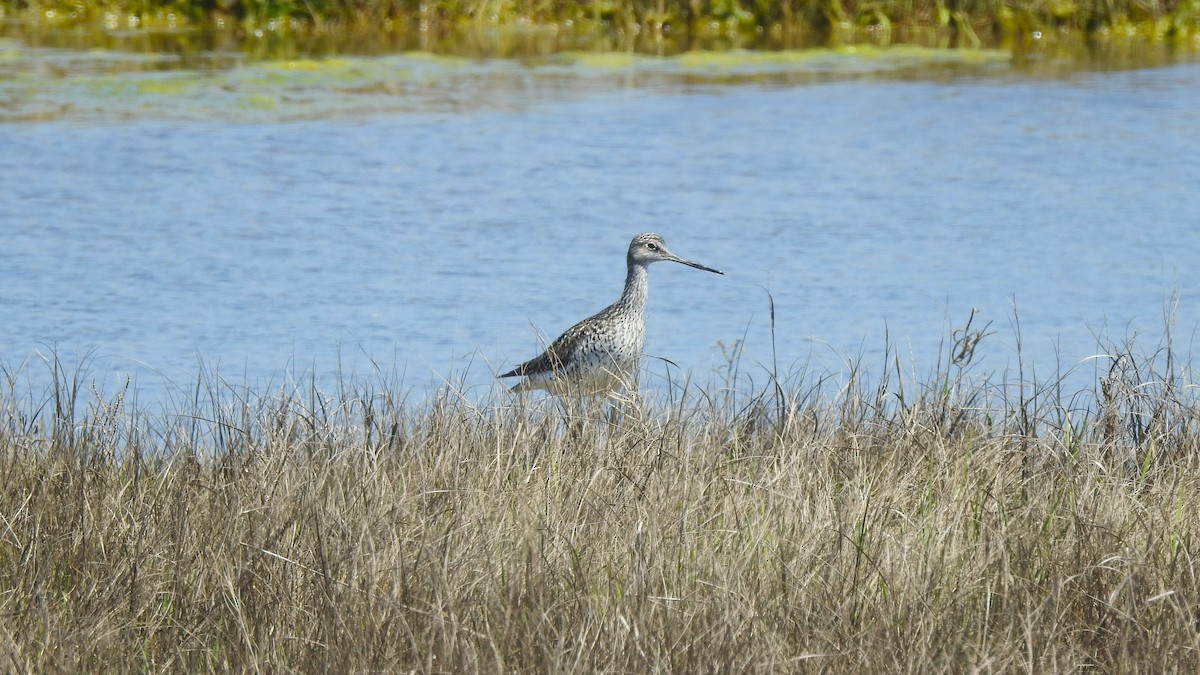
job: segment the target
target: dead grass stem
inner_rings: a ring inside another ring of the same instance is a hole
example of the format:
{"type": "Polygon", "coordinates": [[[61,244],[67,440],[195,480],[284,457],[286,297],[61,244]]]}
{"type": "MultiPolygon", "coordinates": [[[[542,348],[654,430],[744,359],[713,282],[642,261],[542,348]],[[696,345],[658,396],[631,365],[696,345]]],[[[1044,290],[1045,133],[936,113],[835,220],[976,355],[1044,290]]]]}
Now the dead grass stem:
{"type": "Polygon", "coordinates": [[[393,384],[343,383],[332,397],[308,387],[257,395],[203,375],[190,400],[155,416],[117,396],[80,397],[82,375],[58,373],[48,402],[19,391],[10,372],[0,402],[0,659],[8,671],[156,671],[915,672],[1200,671],[1200,470],[1195,389],[1169,343],[1141,358],[1131,343],[1115,348],[1090,397],[1064,398],[1055,384],[971,371],[969,355],[988,333],[969,326],[947,341],[947,358],[925,379],[904,374],[893,354],[880,374],[766,376],[766,386],[752,387],[737,364],[707,386],[687,383],[627,406],[618,423],[588,413],[566,422],[555,403],[487,395],[481,402],[449,388],[417,401],[397,394],[393,384]]]}

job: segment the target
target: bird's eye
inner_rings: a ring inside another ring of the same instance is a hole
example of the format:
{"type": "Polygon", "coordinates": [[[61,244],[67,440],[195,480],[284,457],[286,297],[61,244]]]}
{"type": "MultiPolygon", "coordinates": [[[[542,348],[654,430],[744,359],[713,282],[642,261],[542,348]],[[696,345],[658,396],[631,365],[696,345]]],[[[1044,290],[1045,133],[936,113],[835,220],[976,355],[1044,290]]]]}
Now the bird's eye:
{"type": "Polygon", "coordinates": [[[654,243],[650,242],[646,244],[647,248],[652,251],[657,251],[658,249],[658,245],[654,243]]]}

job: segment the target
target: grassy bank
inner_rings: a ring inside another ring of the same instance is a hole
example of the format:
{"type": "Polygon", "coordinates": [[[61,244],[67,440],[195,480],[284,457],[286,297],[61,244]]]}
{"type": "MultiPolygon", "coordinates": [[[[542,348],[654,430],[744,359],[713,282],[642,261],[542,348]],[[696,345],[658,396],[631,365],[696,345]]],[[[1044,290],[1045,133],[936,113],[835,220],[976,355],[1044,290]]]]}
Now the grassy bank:
{"type": "Polygon", "coordinates": [[[635,48],[675,52],[697,47],[792,48],[868,42],[874,44],[910,43],[931,46],[1022,46],[1036,34],[1102,39],[1112,36],[1167,42],[1191,41],[1200,29],[1200,1],[1150,2],[1139,0],[881,0],[609,0],[544,2],[539,0],[210,0],[195,2],[175,0],[4,0],[0,5],[3,18],[17,21],[28,34],[55,28],[172,31],[187,28],[243,35],[323,36],[349,50],[356,44],[383,51],[401,48],[438,48],[453,52],[463,41],[470,43],[480,31],[512,31],[526,36],[538,34],[542,43],[568,42],[567,48],[635,48]]]}
{"type": "Polygon", "coordinates": [[[89,395],[85,376],[59,373],[51,392],[22,392],[12,371],[0,405],[0,659],[9,671],[193,671],[220,670],[421,672],[889,672],[1027,671],[1196,672],[1200,667],[1200,428],[1194,391],[1167,344],[1147,355],[1123,345],[1098,361],[1094,391],[1063,392],[1059,380],[1037,382],[1028,372],[976,373],[967,365],[982,333],[961,330],[934,372],[917,379],[894,368],[781,378],[733,362],[705,386],[685,385],[630,406],[617,424],[589,412],[566,421],[555,403],[446,391],[407,401],[394,382],[350,383],[329,394],[304,386],[256,395],[206,375],[188,397],[154,412],[136,408],[127,393],[89,395]]]}

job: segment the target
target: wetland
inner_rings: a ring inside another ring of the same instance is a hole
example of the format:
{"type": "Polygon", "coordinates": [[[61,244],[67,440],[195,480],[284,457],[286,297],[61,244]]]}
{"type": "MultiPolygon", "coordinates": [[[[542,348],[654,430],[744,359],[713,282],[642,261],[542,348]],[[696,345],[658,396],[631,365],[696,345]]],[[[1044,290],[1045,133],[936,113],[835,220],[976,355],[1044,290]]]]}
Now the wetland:
{"type": "Polygon", "coordinates": [[[149,5],[4,5],[0,68],[0,662],[10,671],[682,672],[1197,671],[1200,425],[1192,358],[1199,313],[1200,73],[1189,6],[979,5],[787,5],[606,3],[585,16],[572,3],[473,5],[229,3],[149,5]],[[700,281],[681,268],[652,270],[643,389],[619,417],[506,394],[494,377],[618,295],[630,236],[657,230],[676,252],[726,271],[700,281]]]}

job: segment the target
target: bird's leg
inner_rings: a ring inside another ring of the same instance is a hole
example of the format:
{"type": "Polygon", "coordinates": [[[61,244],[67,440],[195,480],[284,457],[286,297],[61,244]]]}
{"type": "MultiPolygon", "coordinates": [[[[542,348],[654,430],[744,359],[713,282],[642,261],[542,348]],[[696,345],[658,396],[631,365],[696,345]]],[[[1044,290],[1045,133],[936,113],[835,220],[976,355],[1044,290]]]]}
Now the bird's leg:
{"type": "Polygon", "coordinates": [[[612,392],[606,397],[608,405],[606,419],[610,427],[614,429],[619,428],[625,423],[627,418],[639,418],[639,398],[637,388],[623,388],[612,392]]]}
{"type": "Polygon", "coordinates": [[[589,420],[589,413],[593,405],[589,405],[591,398],[582,396],[573,397],[562,397],[558,399],[561,408],[566,435],[568,441],[578,441],[585,436],[589,420]]]}
{"type": "Polygon", "coordinates": [[[625,416],[625,400],[618,395],[607,398],[607,409],[605,417],[608,424],[611,429],[615,430],[619,428],[625,416]]]}

